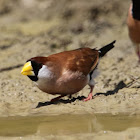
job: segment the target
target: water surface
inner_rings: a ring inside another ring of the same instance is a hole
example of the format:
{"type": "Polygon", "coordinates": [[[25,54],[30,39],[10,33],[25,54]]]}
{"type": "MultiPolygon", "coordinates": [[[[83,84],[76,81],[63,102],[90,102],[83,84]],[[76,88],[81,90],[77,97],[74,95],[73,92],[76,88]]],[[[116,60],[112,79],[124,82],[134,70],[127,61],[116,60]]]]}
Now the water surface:
{"type": "Polygon", "coordinates": [[[95,133],[102,130],[105,131],[123,131],[127,129],[127,128],[136,127],[140,127],[140,116],[117,115],[105,114],[99,114],[93,115],[89,114],[81,115],[74,115],[66,114],[68,115],[50,116],[29,116],[23,117],[19,116],[11,117],[1,117],[0,120],[0,136],[21,136],[37,134],[38,135],[55,135],[68,134],[87,133],[91,133],[95,132],[95,133]]]}

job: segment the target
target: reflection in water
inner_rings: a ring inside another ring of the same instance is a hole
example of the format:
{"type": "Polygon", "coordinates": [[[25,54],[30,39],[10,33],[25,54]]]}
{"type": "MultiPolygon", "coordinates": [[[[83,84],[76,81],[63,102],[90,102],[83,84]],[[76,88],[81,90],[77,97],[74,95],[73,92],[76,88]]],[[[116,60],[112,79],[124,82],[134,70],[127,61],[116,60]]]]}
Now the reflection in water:
{"type": "Polygon", "coordinates": [[[22,116],[0,118],[0,136],[21,136],[33,134],[42,135],[52,135],[50,134],[56,135],[67,134],[86,133],[90,133],[97,132],[101,130],[106,131],[108,130],[113,131],[122,131],[128,128],[135,127],[139,127],[140,125],[140,116],[134,116],[120,115],[102,114],[98,114],[90,115],[92,114],[78,115],[74,115],[66,114],[68,115],[50,116],[36,116],[20,117],[22,116]]]}

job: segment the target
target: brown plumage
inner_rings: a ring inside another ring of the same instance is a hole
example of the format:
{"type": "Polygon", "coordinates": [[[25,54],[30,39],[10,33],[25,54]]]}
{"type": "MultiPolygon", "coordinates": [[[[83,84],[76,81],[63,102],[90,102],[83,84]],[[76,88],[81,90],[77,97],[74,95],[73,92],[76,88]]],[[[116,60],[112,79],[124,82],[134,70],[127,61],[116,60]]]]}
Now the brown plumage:
{"type": "Polygon", "coordinates": [[[97,73],[97,69],[96,69],[99,62],[99,58],[105,55],[108,51],[114,47],[114,45],[115,41],[105,46],[99,50],[87,48],[82,48],[70,51],[67,51],[51,55],[47,57],[36,57],[29,59],[25,65],[24,66],[21,73],[28,76],[31,80],[35,81],[38,87],[38,88],[47,93],[55,95],[56,94],[58,94],[62,95],[52,100],[53,101],[60,98],[64,96],[73,94],[79,91],[84,88],[87,84],[90,86],[91,90],[89,96],[84,100],[86,101],[92,99],[92,91],[95,83],[94,82],[94,78],[96,77],[97,73]]]}
{"type": "Polygon", "coordinates": [[[127,22],[129,34],[130,39],[131,39],[135,46],[136,54],[138,55],[139,61],[140,63],[140,1],[138,0],[132,0],[132,4],[130,5],[128,13],[127,22]]]}

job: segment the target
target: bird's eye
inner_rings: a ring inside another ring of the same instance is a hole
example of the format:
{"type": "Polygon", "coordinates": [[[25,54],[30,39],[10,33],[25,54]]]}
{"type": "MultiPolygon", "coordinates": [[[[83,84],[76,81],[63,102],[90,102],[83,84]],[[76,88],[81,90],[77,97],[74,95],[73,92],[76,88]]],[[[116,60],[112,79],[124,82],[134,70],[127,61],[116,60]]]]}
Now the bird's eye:
{"type": "Polygon", "coordinates": [[[32,65],[34,69],[39,69],[43,66],[42,65],[41,63],[34,62],[36,61],[31,61],[32,65]]]}

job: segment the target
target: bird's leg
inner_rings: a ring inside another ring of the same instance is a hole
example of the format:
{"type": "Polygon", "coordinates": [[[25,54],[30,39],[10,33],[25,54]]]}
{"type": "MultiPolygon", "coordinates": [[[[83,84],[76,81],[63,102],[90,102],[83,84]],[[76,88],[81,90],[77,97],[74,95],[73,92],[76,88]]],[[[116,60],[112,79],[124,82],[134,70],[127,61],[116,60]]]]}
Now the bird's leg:
{"type": "Polygon", "coordinates": [[[84,101],[86,101],[91,100],[93,96],[92,93],[94,86],[90,86],[90,93],[89,93],[87,98],[84,99],[84,101]]]}
{"type": "Polygon", "coordinates": [[[139,64],[140,62],[140,44],[137,44],[136,47],[136,52],[138,56],[139,60],[139,64]]]}
{"type": "Polygon", "coordinates": [[[71,93],[69,96],[70,100],[72,97],[71,93]]]}
{"type": "Polygon", "coordinates": [[[67,95],[61,95],[57,97],[50,100],[52,101],[49,102],[54,102],[59,100],[61,98],[67,95]]]}

